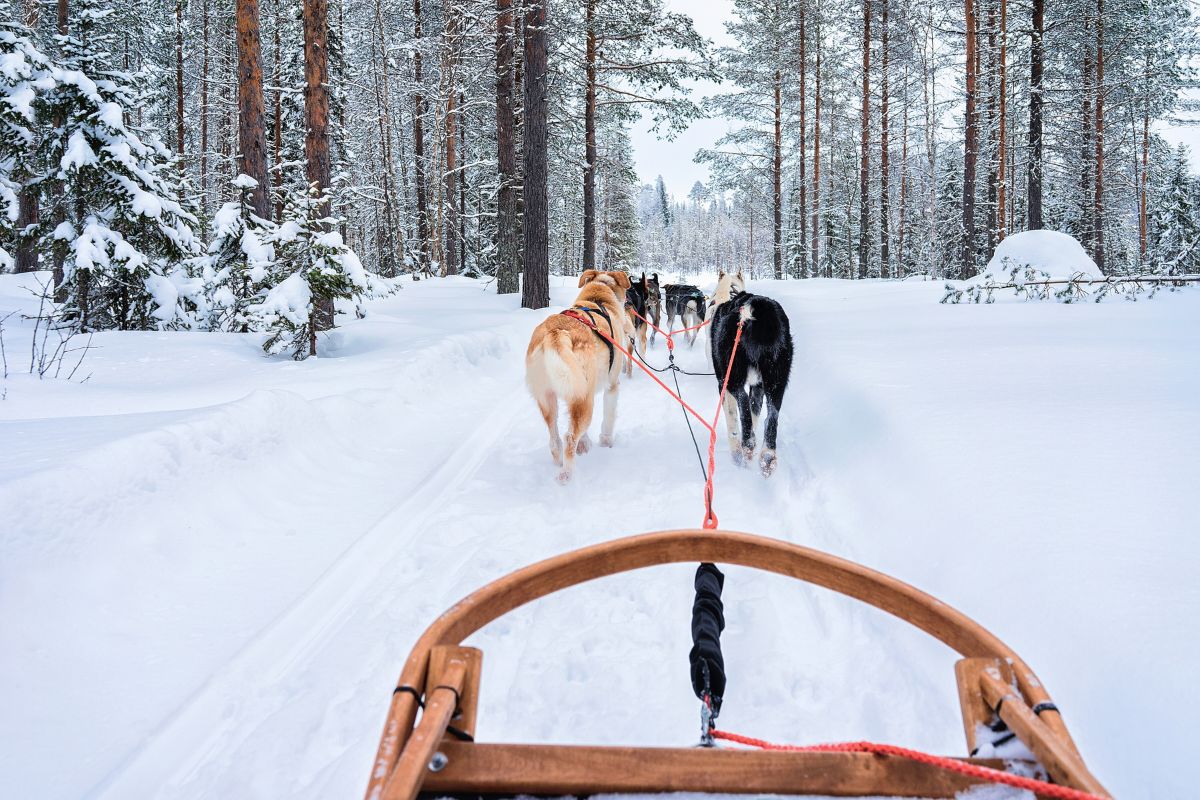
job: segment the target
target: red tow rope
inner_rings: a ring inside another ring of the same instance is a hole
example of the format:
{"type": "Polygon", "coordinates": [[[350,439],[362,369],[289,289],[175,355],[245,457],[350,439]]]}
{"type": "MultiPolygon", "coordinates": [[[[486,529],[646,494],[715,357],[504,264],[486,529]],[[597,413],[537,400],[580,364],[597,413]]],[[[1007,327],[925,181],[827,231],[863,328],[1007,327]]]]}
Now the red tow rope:
{"type": "Polygon", "coordinates": [[[730,732],[714,729],[710,731],[712,737],[766,750],[797,752],[858,752],[906,758],[993,783],[1006,785],[1031,791],[1038,795],[1066,800],[1109,800],[1100,796],[1072,788],[1009,773],[975,764],[897,746],[862,741],[804,746],[780,745],[730,732]]]}
{"type": "MultiPolygon", "coordinates": [[[[711,422],[704,417],[664,383],[658,376],[618,342],[608,333],[600,329],[585,315],[569,309],[560,313],[584,324],[627,357],[658,384],[703,426],[710,432],[707,477],[704,491],[705,511],[702,528],[712,530],[718,528],[718,520],[712,506],[715,463],[715,448],[717,436],[717,426],[729,380],[733,360],[740,342],[744,322],[739,321],[729,361],[723,381],[716,410],[711,422]]],[[[673,349],[673,335],[701,328],[709,324],[712,320],[706,320],[698,325],[669,333],[661,330],[647,320],[645,321],[666,337],[669,349],[673,349]]]]}

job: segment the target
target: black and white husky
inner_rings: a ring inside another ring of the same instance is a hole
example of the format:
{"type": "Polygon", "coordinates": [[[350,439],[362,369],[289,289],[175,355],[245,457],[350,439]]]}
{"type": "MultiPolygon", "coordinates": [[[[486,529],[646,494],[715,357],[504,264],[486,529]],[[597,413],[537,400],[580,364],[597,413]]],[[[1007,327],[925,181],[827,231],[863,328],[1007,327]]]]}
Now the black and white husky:
{"type": "MultiPolygon", "coordinates": [[[[705,306],[705,298],[703,292],[698,288],[689,284],[669,284],[664,286],[666,312],[668,318],[667,329],[673,329],[675,318],[679,317],[684,328],[690,328],[700,324],[705,306]]],[[[684,334],[684,338],[690,346],[694,346],[695,341],[699,334],[699,329],[684,334]]]]}
{"type": "Polygon", "coordinates": [[[708,314],[712,321],[710,333],[711,357],[719,391],[729,366],[728,391],[723,401],[731,450],[735,462],[741,464],[751,461],[756,447],[755,431],[765,398],[767,415],[763,433],[764,446],[760,456],[760,467],[764,476],[771,476],[777,464],[776,450],[778,417],[790,375],[793,355],[793,345],[788,317],[779,303],[772,299],[744,291],[744,279],[741,273],[729,274],[722,272],[708,314]],[[742,334],[731,368],[729,365],[739,322],[743,324],[742,334]]]}

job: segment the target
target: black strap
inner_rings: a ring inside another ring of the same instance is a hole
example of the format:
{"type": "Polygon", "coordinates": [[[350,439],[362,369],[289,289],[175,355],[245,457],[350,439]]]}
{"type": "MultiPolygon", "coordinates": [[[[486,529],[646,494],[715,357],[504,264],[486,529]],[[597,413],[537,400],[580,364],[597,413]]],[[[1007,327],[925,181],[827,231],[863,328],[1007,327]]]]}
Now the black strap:
{"type": "MultiPolygon", "coordinates": [[[[422,694],[413,687],[405,685],[395,687],[393,695],[404,693],[411,694],[416,700],[419,707],[425,709],[425,703],[422,694]]],[[[473,742],[474,740],[470,734],[452,725],[447,725],[446,732],[458,740],[466,742],[473,742]]],[[[434,689],[443,688],[448,689],[454,692],[456,698],[455,705],[456,707],[455,712],[457,715],[459,702],[461,696],[457,690],[450,686],[446,685],[439,685],[434,689]]]]}
{"type": "Polygon", "coordinates": [[[592,315],[598,313],[607,322],[612,339],[616,339],[616,332],[608,313],[603,307],[597,304],[596,308],[579,305],[572,307],[571,311],[580,311],[586,314],[591,321],[594,332],[608,347],[610,359],[609,368],[611,371],[615,358],[615,349],[612,341],[601,334],[595,319],[592,315]]]}
{"type": "Polygon", "coordinates": [[[1052,711],[1059,712],[1059,710],[1055,703],[1049,701],[1045,701],[1037,704],[1031,709],[1035,715],[1039,715],[1045,711],[1052,711]]]}

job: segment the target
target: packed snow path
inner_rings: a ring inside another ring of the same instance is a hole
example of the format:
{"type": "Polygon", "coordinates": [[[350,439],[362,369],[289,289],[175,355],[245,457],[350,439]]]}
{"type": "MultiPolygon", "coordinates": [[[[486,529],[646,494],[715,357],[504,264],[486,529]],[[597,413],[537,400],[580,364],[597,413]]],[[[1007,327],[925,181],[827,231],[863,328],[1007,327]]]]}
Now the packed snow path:
{"type": "MultiPolygon", "coordinates": [[[[298,364],[264,359],[249,337],[209,334],[101,334],[82,371],[93,375],[85,385],[10,375],[0,407],[0,704],[0,786],[9,797],[355,797],[363,787],[394,679],[417,634],[453,601],[510,570],[566,550],[636,532],[699,525],[702,513],[700,469],[677,405],[640,373],[622,383],[616,445],[581,456],[573,484],[557,486],[541,419],[521,383],[528,332],[543,317],[471,280],[416,282],[332,335],[330,356],[298,364]]],[[[780,299],[791,316],[798,356],[780,422],[780,470],[769,480],[735,467],[719,442],[715,506],[723,528],[779,537],[839,554],[907,580],[973,616],[1021,653],[1047,682],[1093,771],[1121,798],[1189,795],[1188,762],[1197,616],[1194,455],[1200,445],[1194,414],[1200,391],[1200,292],[1136,303],[939,306],[940,284],[813,282],[751,285],[780,299]]],[[[699,722],[686,671],[692,567],[681,564],[608,579],[551,597],[498,621],[470,641],[485,651],[480,740],[692,745],[699,722]]],[[[806,742],[867,738],[953,754],[963,750],[950,651],[872,608],[781,578],[729,568],[725,649],[730,680],[721,727],[779,741],[806,742]]],[[[30,306],[18,276],[0,276],[0,313],[30,306]]],[[[710,407],[715,379],[681,376],[686,396],[710,407]]],[[[678,356],[686,369],[704,370],[703,342],[678,356]]],[[[28,346],[27,331],[8,322],[9,354],[28,346]]],[[[553,288],[554,303],[567,306],[577,290],[564,279],[553,288]]],[[[665,362],[661,340],[649,359],[665,362]]]]}

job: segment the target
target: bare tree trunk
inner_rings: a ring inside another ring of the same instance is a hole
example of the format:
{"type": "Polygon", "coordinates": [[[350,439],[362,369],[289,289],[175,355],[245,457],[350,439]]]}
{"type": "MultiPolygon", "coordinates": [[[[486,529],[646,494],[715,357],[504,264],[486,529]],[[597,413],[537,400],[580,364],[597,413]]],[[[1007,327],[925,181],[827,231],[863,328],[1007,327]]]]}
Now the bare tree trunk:
{"type": "Polygon", "coordinates": [[[208,206],[208,192],[209,108],[210,52],[209,29],[210,20],[209,7],[209,0],[202,0],[202,22],[203,36],[202,57],[202,72],[200,84],[200,154],[200,177],[202,210],[206,211],[208,206]]]}
{"type": "Polygon", "coordinates": [[[998,151],[992,146],[997,134],[997,124],[999,101],[997,94],[998,85],[997,80],[998,71],[996,59],[997,49],[997,7],[996,0],[987,0],[986,28],[987,54],[986,68],[980,71],[981,77],[986,77],[986,123],[983,127],[988,145],[986,150],[987,164],[987,223],[986,240],[988,253],[993,252],[997,242],[997,231],[1000,226],[998,218],[999,180],[1002,174],[997,159],[998,151]]]}
{"type": "Polygon", "coordinates": [[[881,75],[880,79],[881,97],[881,112],[880,116],[881,132],[880,196],[880,278],[890,278],[890,250],[889,246],[890,230],[889,119],[888,115],[889,99],[889,0],[882,0],[881,9],[881,75]]]}
{"type": "Polygon", "coordinates": [[[965,0],[966,54],[966,124],[964,148],[963,208],[963,235],[961,249],[960,278],[969,278],[975,275],[976,241],[975,208],[976,176],[976,163],[978,146],[977,101],[978,62],[977,45],[977,22],[974,0],[965,0]]]}
{"type": "Polygon", "coordinates": [[[812,189],[813,199],[811,217],[811,234],[812,250],[811,254],[812,274],[816,278],[820,275],[819,248],[820,168],[820,155],[821,127],[820,120],[822,95],[821,88],[822,73],[821,58],[822,52],[820,0],[817,0],[816,13],[815,47],[816,51],[815,76],[813,155],[813,166],[812,189]]]}
{"type": "Polygon", "coordinates": [[[1095,135],[1094,185],[1093,216],[1095,250],[1094,259],[1101,273],[1105,273],[1105,252],[1103,195],[1104,191],[1104,101],[1105,97],[1104,74],[1105,45],[1104,34],[1105,17],[1104,0],[1096,0],[1097,17],[1096,22],[1095,135]]]}
{"type": "Polygon", "coordinates": [[[467,119],[465,115],[465,94],[460,91],[458,101],[460,118],[457,125],[459,137],[458,155],[461,165],[457,177],[459,196],[457,210],[459,255],[458,262],[463,271],[467,270],[466,248],[467,244],[466,228],[467,212],[466,198],[467,194],[467,182],[466,165],[468,161],[468,156],[466,148],[466,127],[467,119]]]}
{"type": "Polygon", "coordinates": [[[774,128],[773,151],[773,268],[774,278],[778,280],[783,278],[782,261],[782,73],[777,69],[774,74],[774,128]]]}
{"type": "Polygon", "coordinates": [[[595,24],[595,0],[585,0],[585,101],[584,112],[585,144],[585,159],[583,171],[583,231],[582,270],[595,269],[595,241],[596,237],[595,214],[595,170],[597,155],[596,132],[596,118],[597,48],[595,24]]]}
{"type": "Polygon", "coordinates": [[[522,308],[543,308],[549,305],[547,129],[547,39],[546,30],[549,0],[533,0],[525,6],[524,35],[523,193],[524,279],[522,289],[522,308]]]}
{"type": "Polygon", "coordinates": [[[807,52],[806,21],[806,6],[802,3],[800,8],[799,33],[800,42],[799,65],[799,92],[800,96],[799,143],[798,165],[799,169],[799,229],[800,237],[798,267],[798,277],[805,277],[808,262],[807,221],[807,207],[808,191],[806,171],[806,135],[807,127],[806,104],[807,52]]]}
{"type": "Polygon", "coordinates": [[[1094,244],[1095,222],[1093,218],[1093,186],[1094,166],[1091,162],[1094,154],[1092,136],[1095,122],[1092,110],[1092,88],[1089,84],[1094,78],[1089,22],[1085,17],[1083,36],[1083,63],[1081,71],[1082,79],[1081,95],[1082,99],[1082,118],[1080,122],[1079,169],[1077,176],[1079,180],[1080,216],[1080,238],[1085,248],[1094,259],[1095,253],[1094,244]]]}
{"type": "Polygon", "coordinates": [[[1139,195],[1139,249],[1140,259],[1144,263],[1147,255],[1148,237],[1148,161],[1150,146],[1150,102],[1148,97],[1144,107],[1142,123],[1141,168],[1139,195]]]}
{"type": "Polygon", "coordinates": [[[1029,149],[1027,181],[1028,228],[1034,230],[1043,228],[1042,199],[1043,151],[1043,126],[1042,119],[1044,98],[1043,93],[1044,47],[1044,0],[1033,0],[1032,15],[1032,30],[1030,54],[1030,88],[1029,149]]]}
{"type": "MultiPolygon", "coordinates": [[[[282,101],[282,85],[283,81],[282,70],[281,33],[283,25],[282,0],[273,0],[274,19],[273,32],[273,81],[274,86],[273,97],[273,163],[277,172],[276,179],[282,184],[283,176],[281,170],[282,160],[283,116],[282,101]]],[[[281,193],[276,199],[274,210],[276,221],[282,221],[284,209],[284,199],[281,193]]]]}
{"type": "MultiPolygon", "coordinates": [[[[306,164],[306,178],[312,191],[322,197],[331,184],[331,167],[329,151],[328,122],[329,105],[328,90],[329,78],[327,45],[328,29],[328,11],[327,0],[303,0],[305,83],[304,101],[306,124],[305,148],[306,164]]],[[[334,307],[332,298],[314,298],[312,318],[310,322],[310,355],[316,355],[316,332],[334,327],[334,307]]],[[[331,213],[327,196],[318,207],[321,214],[326,217],[331,213]]]]}
{"type": "Polygon", "coordinates": [[[258,181],[256,186],[250,193],[250,201],[255,213],[266,220],[270,216],[262,83],[260,30],[257,0],[236,0],[236,17],[238,60],[238,115],[239,171],[258,181]]]}
{"type": "Polygon", "coordinates": [[[414,81],[415,91],[413,101],[414,179],[416,191],[418,242],[418,271],[429,270],[429,223],[425,169],[425,153],[423,123],[425,108],[422,86],[422,40],[423,34],[421,0],[413,0],[414,28],[414,81]]]}
{"type": "MultiPolygon", "coordinates": [[[[55,287],[55,300],[60,303],[65,302],[67,298],[65,284],[64,257],[60,248],[55,248],[52,258],[53,264],[52,280],[55,287]]],[[[57,27],[59,35],[65,39],[68,33],[68,0],[57,0],[57,27]]],[[[60,129],[65,121],[60,110],[56,111],[53,118],[54,127],[60,129]]],[[[86,308],[87,292],[85,288],[81,290],[84,306],[81,316],[81,323],[86,324],[87,313],[86,308]]],[[[52,221],[56,226],[66,220],[60,203],[59,208],[52,221]]],[[[85,280],[88,273],[84,271],[80,276],[85,280]]]]}
{"type": "Polygon", "coordinates": [[[496,125],[498,176],[497,218],[498,254],[497,290],[501,295],[519,291],[519,244],[518,240],[519,212],[514,182],[517,178],[514,101],[514,33],[513,0],[497,0],[497,28],[496,51],[497,65],[496,88],[496,125]]]}
{"type": "Polygon", "coordinates": [[[175,35],[175,47],[176,67],[175,71],[176,85],[176,146],[181,176],[185,173],[184,155],[185,151],[184,106],[184,71],[183,48],[183,0],[176,0],[175,15],[176,28],[175,35]]]}
{"type": "Polygon", "coordinates": [[[905,66],[903,87],[902,138],[901,156],[897,248],[897,267],[895,271],[895,275],[902,278],[907,275],[908,267],[906,232],[906,218],[908,187],[909,183],[908,172],[909,116],[909,65],[906,60],[905,66]]]}
{"type": "Polygon", "coordinates": [[[1007,89],[1007,0],[999,0],[1000,9],[999,90],[998,159],[997,212],[998,227],[996,233],[997,242],[1003,241],[1008,232],[1006,213],[1007,199],[1007,89]]]}
{"type": "Polygon", "coordinates": [[[461,18],[459,11],[448,4],[446,28],[449,49],[447,60],[449,69],[444,77],[448,84],[446,95],[446,112],[444,126],[444,158],[444,199],[446,210],[443,232],[443,275],[454,275],[458,273],[458,204],[457,191],[458,169],[457,153],[458,93],[456,88],[458,63],[457,54],[459,36],[458,29],[461,18]]]}
{"type": "MultiPolygon", "coordinates": [[[[36,236],[25,236],[25,230],[31,226],[37,226],[39,221],[39,199],[40,187],[32,183],[32,175],[24,174],[16,177],[24,184],[19,196],[17,226],[17,244],[15,258],[15,271],[20,274],[38,270],[38,254],[36,236]]],[[[31,29],[36,30],[39,24],[40,10],[38,0],[26,0],[25,24],[31,29]]]]}
{"type": "Polygon", "coordinates": [[[858,252],[858,277],[862,279],[868,277],[869,241],[869,187],[870,165],[869,138],[870,106],[870,38],[871,0],[863,0],[862,86],[860,175],[859,186],[860,191],[859,204],[860,208],[858,252]]]}

